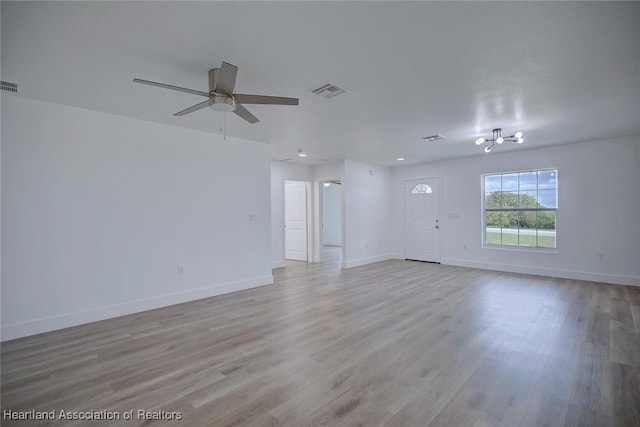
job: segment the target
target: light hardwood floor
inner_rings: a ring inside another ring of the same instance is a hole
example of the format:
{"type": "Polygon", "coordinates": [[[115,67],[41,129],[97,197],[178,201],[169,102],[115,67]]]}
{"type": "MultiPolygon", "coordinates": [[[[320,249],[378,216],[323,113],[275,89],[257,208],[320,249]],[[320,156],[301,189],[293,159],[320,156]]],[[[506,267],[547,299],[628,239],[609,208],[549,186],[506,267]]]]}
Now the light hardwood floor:
{"type": "MultiPolygon", "coordinates": [[[[275,270],[276,284],[3,343],[1,350],[2,410],[35,410],[118,411],[137,410],[182,412],[182,420],[145,422],[141,420],[96,423],[55,421],[53,425],[308,426],[599,426],[640,426],[640,288],[485,271],[396,260],[341,271],[335,261],[321,264],[291,263],[285,268],[275,270]]],[[[4,420],[1,425],[51,425],[51,423],[4,420]]]]}

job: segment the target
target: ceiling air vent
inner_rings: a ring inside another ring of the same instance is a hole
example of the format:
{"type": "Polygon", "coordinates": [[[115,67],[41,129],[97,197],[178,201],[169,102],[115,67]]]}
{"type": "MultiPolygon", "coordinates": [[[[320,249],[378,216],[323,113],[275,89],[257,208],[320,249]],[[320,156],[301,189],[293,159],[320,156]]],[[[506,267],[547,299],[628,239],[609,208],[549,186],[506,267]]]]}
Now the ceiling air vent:
{"type": "Polygon", "coordinates": [[[345,90],[331,83],[328,83],[312,91],[313,93],[324,97],[328,99],[347,92],[345,90]]]}
{"type": "Polygon", "coordinates": [[[18,93],[18,87],[16,83],[13,83],[5,81],[0,81],[0,90],[4,91],[5,92],[18,93]]]}
{"type": "Polygon", "coordinates": [[[432,142],[440,140],[446,139],[446,137],[442,135],[438,134],[433,135],[424,137],[423,136],[424,141],[428,142],[432,142]]]}

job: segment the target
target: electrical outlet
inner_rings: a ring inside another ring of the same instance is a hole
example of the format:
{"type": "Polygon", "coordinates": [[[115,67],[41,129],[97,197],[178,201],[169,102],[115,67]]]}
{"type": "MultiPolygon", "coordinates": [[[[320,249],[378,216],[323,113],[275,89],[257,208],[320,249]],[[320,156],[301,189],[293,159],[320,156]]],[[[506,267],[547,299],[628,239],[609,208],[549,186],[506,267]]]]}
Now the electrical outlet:
{"type": "Polygon", "coordinates": [[[468,249],[468,245],[466,244],[463,245],[463,250],[467,250],[468,249]]]}
{"type": "Polygon", "coordinates": [[[183,264],[178,264],[176,269],[177,275],[182,276],[184,274],[185,268],[183,264]]]}
{"type": "Polygon", "coordinates": [[[604,254],[602,252],[598,252],[596,256],[596,260],[603,261],[604,259],[604,254]]]}

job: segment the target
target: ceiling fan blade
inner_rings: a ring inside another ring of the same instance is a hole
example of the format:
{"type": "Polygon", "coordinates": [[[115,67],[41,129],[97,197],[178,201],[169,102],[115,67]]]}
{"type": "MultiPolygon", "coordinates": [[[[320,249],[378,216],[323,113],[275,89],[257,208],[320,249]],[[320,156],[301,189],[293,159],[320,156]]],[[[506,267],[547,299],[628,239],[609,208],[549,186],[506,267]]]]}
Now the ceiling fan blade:
{"type": "Polygon", "coordinates": [[[186,88],[167,84],[146,80],[135,78],[134,77],[133,82],[138,83],[169,89],[188,93],[202,96],[209,97],[209,93],[204,92],[186,88]]]}
{"type": "Polygon", "coordinates": [[[257,95],[243,94],[235,94],[234,97],[236,101],[245,104],[260,104],[283,105],[299,105],[299,98],[293,98],[270,96],[257,95]]]}
{"type": "Polygon", "coordinates": [[[209,106],[210,105],[210,101],[208,100],[203,102],[202,102],[185,109],[174,114],[174,116],[182,116],[209,106]]]}
{"type": "Polygon", "coordinates": [[[259,120],[243,106],[238,103],[236,103],[234,113],[238,115],[240,117],[252,124],[256,124],[259,120]]]}
{"type": "Polygon", "coordinates": [[[229,63],[223,62],[219,74],[215,90],[216,92],[232,96],[234,90],[237,72],[237,67],[229,63]]]}

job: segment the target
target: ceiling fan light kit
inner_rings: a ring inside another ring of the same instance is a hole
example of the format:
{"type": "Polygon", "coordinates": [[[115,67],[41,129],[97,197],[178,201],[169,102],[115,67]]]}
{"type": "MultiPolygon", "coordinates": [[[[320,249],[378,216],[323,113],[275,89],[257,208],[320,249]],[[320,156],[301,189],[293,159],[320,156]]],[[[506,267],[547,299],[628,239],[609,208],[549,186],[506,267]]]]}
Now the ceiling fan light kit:
{"type": "Polygon", "coordinates": [[[209,102],[209,106],[212,110],[216,111],[225,112],[230,112],[234,111],[236,107],[236,103],[233,97],[217,95],[212,95],[209,102]]]}
{"type": "Polygon", "coordinates": [[[133,82],[184,92],[209,98],[208,100],[194,105],[174,114],[174,116],[182,116],[201,109],[208,107],[215,111],[228,112],[233,112],[243,119],[252,124],[256,123],[260,121],[241,104],[284,105],[299,105],[299,100],[296,98],[291,98],[246,94],[238,94],[234,93],[237,73],[237,67],[231,64],[223,62],[221,68],[216,68],[209,70],[209,92],[205,92],[181,87],[157,82],[135,78],[133,82]]]}
{"type": "Polygon", "coordinates": [[[479,146],[486,144],[484,148],[485,153],[489,153],[495,145],[499,145],[505,142],[513,142],[519,144],[525,143],[524,142],[523,132],[519,131],[515,132],[513,135],[505,136],[502,135],[502,128],[496,128],[492,130],[492,137],[489,139],[482,137],[480,137],[475,140],[475,144],[479,146]]]}

